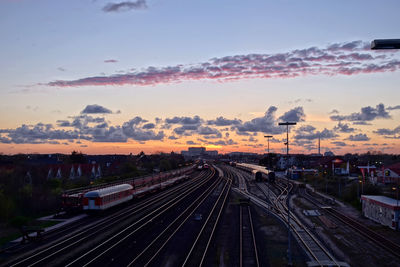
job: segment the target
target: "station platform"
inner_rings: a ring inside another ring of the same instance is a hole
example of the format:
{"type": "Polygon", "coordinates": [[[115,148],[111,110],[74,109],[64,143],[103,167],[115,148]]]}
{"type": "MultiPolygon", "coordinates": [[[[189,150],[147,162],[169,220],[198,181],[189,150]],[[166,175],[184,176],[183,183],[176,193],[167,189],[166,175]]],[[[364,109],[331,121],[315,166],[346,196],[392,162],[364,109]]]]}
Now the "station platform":
{"type": "MultiPolygon", "coordinates": [[[[44,233],[60,228],[64,226],[82,219],[88,216],[87,214],[80,214],[76,216],[68,218],[55,218],[55,213],[54,215],[50,215],[42,217],[37,219],[39,221],[49,221],[60,222],[56,224],[42,229],[44,233]]],[[[13,243],[18,243],[22,241],[24,237],[20,237],[10,242],[13,243]]],[[[29,233],[29,237],[35,237],[37,236],[37,232],[29,233]]]]}

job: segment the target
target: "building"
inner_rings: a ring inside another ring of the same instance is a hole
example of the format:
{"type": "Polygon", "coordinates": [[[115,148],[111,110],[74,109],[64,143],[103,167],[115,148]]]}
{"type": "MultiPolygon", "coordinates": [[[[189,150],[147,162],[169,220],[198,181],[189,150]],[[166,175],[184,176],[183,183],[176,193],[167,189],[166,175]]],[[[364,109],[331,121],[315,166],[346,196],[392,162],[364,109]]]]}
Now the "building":
{"type": "Polygon", "coordinates": [[[205,154],[206,150],[206,148],[204,147],[190,147],[189,146],[188,151],[191,155],[201,155],[205,154]]]}
{"type": "Polygon", "coordinates": [[[299,179],[305,176],[306,175],[311,175],[315,176],[318,174],[318,170],[314,169],[296,168],[289,168],[286,174],[288,178],[293,179],[299,179]]]}
{"type": "Polygon", "coordinates": [[[320,158],[320,160],[314,162],[312,166],[310,167],[317,168],[324,173],[328,173],[332,175],[341,176],[346,176],[350,175],[351,170],[355,171],[358,173],[360,171],[354,170],[354,166],[351,166],[350,162],[348,161],[343,160],[343,158],[339,156],[336,156],[332,157],[324,157],[320,158]]]}
{"type": "Polygon", "coordinates": [[[368,179],[369,177],[370,182],[374,184],[378,181],[377,179],[377,175],[376,166],[374,165],[371,166],[369,165],[365,166],[358,166],[358,170],[359,168],[362,175],[364,182],[367,176],[368,179]]]}
{"type": "Polygon", "coordinates": [[[47,172],[47,179],[58,179],[67,178],[71,179],[80,178],[84,176],[91,179],[95,179],[100,178],[102,174],[100,165],[96,163],[90,164],[54,164],[46,166],[47,172]]]}
{"type": "Polygon", "coordinates": [[[393,229],[399,230],[399,216],[400,210],[399,201],[385,196],[379,196],[361,195],[362,205],[362,214],[366,217],[370,219],[383,225],[388,226],[393,229]]]}
{"type": "Polygon", "coordinates": [[[383,171],[382,183],[383,182],[386,184],[396,184],[400,183],[399,178],[400,180],[400,163],[395,163],[397,164],[394,164],[384,168],[383,171]]]}
{"type": "MultiPolygon", "coordinates": [[[[197,157],[202,156],[209,155],[208,153],[214,154],[213,153],[215,152],[211,151],[206,151],[206,148],[204,147],[189,147],[187,151],[181,151],[181,153],[184,157],[188,158],[193,157],[197,157]]],[[[216,154],[218,154],[217,150],[216,152],[215,150],[216,154]]]]}
{"type": "Polygon", "coordinates": [[[282,170],[283,169],[289,168],[297,164],[297,161],[295,156],[289,156],[287,159],[287,156],[283,155],[281,155],[278,160],[277,164],[277,168],[282,170]]]}
{"type": "Polygon", "coordinates": [[[331,157],[335,156],[333,152],[329,151],[327,151],[324,153],[324,157],[331,157]]]}
{"type": "Polygon", "coordinates": [[[217,150],[214,150],[210,151],[206,151],[205,153],[207,156],[214,157],[218,156],[218,151],[217,150]]]}

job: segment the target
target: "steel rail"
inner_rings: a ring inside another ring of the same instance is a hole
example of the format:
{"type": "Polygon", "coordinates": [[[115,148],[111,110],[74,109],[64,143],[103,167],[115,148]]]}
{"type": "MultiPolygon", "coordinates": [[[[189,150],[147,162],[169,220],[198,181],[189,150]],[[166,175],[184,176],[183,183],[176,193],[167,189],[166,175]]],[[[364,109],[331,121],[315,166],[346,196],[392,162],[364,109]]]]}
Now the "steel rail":
{"type": "Polygon", "coordinates": [[[228,179],[225,184],[213,206],[206,220],[201,229],[194,242],[185,259],[182,265],[182,266],[186,266],[200,238],[204,231],[204,230],[208,223],[212,215],[225,191],[225,190],[228,185],[228,190],[226,190],[226,194],[222,205],[216,221],[213,228],[212,233],[209,240],[208,239],[207,245],[203,253],[203,255],[200,263],[199,266],[201,266],[203,262],[206,253],[208,249],[209,244],[213,234],[220,215],[225,203],[226,198],[229,193],[230,186],[233,180],[228,178],[228,179]]]}
{"type": "MultiPolygon", "coordinates": [[[[297,230],[293,222],[307,234],[325,255],[332,261],[333,261],[336,266],[341,266],[330,253],[325,248],[318,240],[314,235],[309,232],[305,225],[301,223],[299,219],[290,212],[290,217],[294,219],[290,226],[294,231],[297,236],[311,256],[316,262],[322,266],[324,265],[318,257],[313,251],[312,249],[297,230]]],[[[280,212],[275,214],[280,217],[284,222],[287,216],[288,210],[286,203],[288,201],[288,194],[293,188],[293,184],[289,182],[289,185],[285,183],[284,186],[277,183],[276,186],[280,192],[277,196],[272,190],[272,195],[275,196],[275,200],[273,201],[275,208],[280,212]]],[[[263,192],[263,193],[268,199],[268,194],[266,194],[264,189],[257,185],[259,189],[263,192]]]]}
{"type": "MultiPolygon", "coordinates": [[[[15,262],[10,266],[15,266],[23,264],[32,259],[39,256],[68,242],[72,240],[81,236],[83,237],[73,243],[59,249],[55,252],[44,256],[34,263],[28,265],[31,266],[37,264],[47,259],[72,246],[108,228],[109,228],[109,222],[115,223],[115,219],[121,221],[134,212],[139,212],[145,209],[150,205],[155,204],[160,200],[169,196],[169,194],[172,194],[179,190],[164,192],[160,195],[139,204],[138,206],[130,207],[116,214],[98,221],[92,223],[85,228],[79,231],[75,234],[62,240],[59,242],[55,242],[50,246],[40,250],[36,253],[21,260],[17,262],[15,262]],[[87,232],[89,235],[83,236],[87,232]]],[[[198,179],[201,179],[202,175],[200,175],[190,181],[193,185],[198,179]]],[[[183,184],[179,189],[184,189],[183,184]]]]}
{"type": "Polygon", "coordinates": [[[250,220],[250,224],[252,236],[254,249],[255,253],[256,265],[258,267],[260,266],[258,256],[257,246],[256,241],[254,230],[253,222],[251,213],[250,208],[251,207],[248,207],[248,211],[250,220]]]}
{"type": "MultiPolygon", "coordinates": [[[[274,213],[278,216],[285,222],[287,223],[286,220],[288,210],[286,203],[287,197],[287,193],[284,199],[282,199],[284,193],[288,191],[288,186],[285,187],[277,184],[277,188],[281,191],[277,196],[272,190],[272,195],[275,196],[275,201],[273,201],[274,205],[278,212],[279,213],[274,213]]],[[[334,262],[336,266],[340,266],[340,264],[336,262],[335,258],[332,256],[316,238],[313,234],[311,234],[305,226],[300,222],[298,218],[291,213],[290,216],[297,225],[299,227],[303,229],[314,242],[322,251],[326,256],[334,262]]],[[[318,257],[309,246],[301,235],[297,230],[293,222],[290,226],[294,231],[296,235],[310,254],[312,258],[322,266],[323,264],[318,257]]],[[[266,194],[265,190],[260,187],[262,186],[257,185],[260,190],[262,191],[264,195],[268,198],[268,194],[266,194]]],[[[294,187],[290,182],[289,192],[294,187]]],[[[270,211],[273,212],[275,211],[270,211]]]]}
{"type": "MultiPolygon", "coordinates": [[[[307,228],[298,218],[291,213],[290,217],[291,217],[296,224],[305,231],[308,235],[318,246],[325,254],[330,260],[334,262],[336,266],[340,266],[340,265],[336,260],[329,252],[320,242],[307,228]]],[[[296,229],[294,225],[291,225],[291,227],[312,256],[322,267],[323,265],[321,262],[306,242],[301,236],[297,229],[296,229]]],[[[286,216],[288,211],[287,204],[286,206],[286,201],[287,197],[286,197],[284,202],[281,203],[283,207],[282,211],[286,214],[282,216],[286,216]]],[[[290,187],[289,191],[292,190],[293,186],[290,182],[291,187],[290,187]]],[[[285,189],[287,192],[287,186],[285,189]]],[[[279,187],[283,188],[282,186],[279,187]]]]}
{"type": "MultiPolygon", "coordinates": [[[[328,212],[332,216],[349,226],[355,230],[363,236],[384,247],[395,256],[400,257],[400,246],[390,240],[359,223],[359,222],[332,208],[325,208],[324,210],[328,212]]],[[[321,209],[321,203],[313,198],[312,196],[308,194],[306,189],[306,199],[321,209]]]]}
{"type": "Polygon", "coordinates": [[[240,229],[239,234],[239,255],[240,267],[244,266],[243,265],[243,229],[242,206],[240,206],[239,221],[239,225],[240,229]]]}
{"type": "MultiPolygon", "coordinates": [[[[244,240],[243,233],[243,227],[244,223],[243,208],[241,205],[239,208],[239,229],[240,227],[239,234],[239,257],[240,267],[244,266],[243,247],[243,238],[244,240]]],[[[254,251],[254,255],[256,266],[260,266],[258,256],[257,245],[254,231],[254,227],[252,219],[250,207],[248,205],[247,207],[247,211],[249,223],[250,226],[249,226],[251,234],[252,244],[254,251]]],[[[240,171],[229,166],[225,168],[228,173],[229,171],[232,176],[241,176],[241,180],[245,183],[248,179],[247,174],[243,174],[240,169],[240,171]]],[[[249,193],[248,190],[242,190],[239,188],[240,191],[244,191],[245,193],[249,193]]]]}
{"type": "MultiPolygon", "coordinates": [[[[208,180],[203,180],[200,185],[194,186],[186,191],[181,195],[179,195],[168,201],[156,209],[152,211],[145,216],[141,218],[137,221],[110,237],[101,243],[85,253],[66,265],[66,266],[70,266],[74,264],[88,256],[89,254],[94,252],[123,234],[138,224],[144,221],[144,223],[135,229],[131,232],[125,235],[120,239],[116,242],[106,248],[106,249],[99,253],[93,258],[92,258],[82,266],[87,266],[101,256],[122,242],[158,217],[165,212],[173,207],[181,201],[187,196],[194,191],[198,189],[201,185],[205,184],[208,180]],[[150,219],[146,221],[145,220],[153,214],[157,214],[150,219]],[[158,213],[158,211],[162,211],[158,213]]],[[[212,174],[209,179],[215,174],[215,170],[212,168],[212,174]]]]}
{"type": "Polygon", "coordinates": [[[212,185],[197,198],[172,222],[144,249],[126,266],[132,266],[146,251],[150,249],[153,244],[165,233],[188,211],[196,204],[196,202],[200,201],[193,209],[185,219],[176,227],[174,231],[168,238],[159,248],[148,261],[144,266],[148,266],[152,260],[156,257],[169,241],[183,225],[192,215],[193,213],[207,198],[218,185],[221,181],[220,180],[216,180],[212,185]]]}
{"type": "Polygon", "coordinates": [[[212,238],[214,235],[215,230],[219,221],[219,219],[224,208],[226,201],[227,198],[229,194],[232,182],[232,181],[230,178],[227,183],[229,183],[228,188],[226,191],[226,193],[222,204],[218,214],[217,218],[215,222],[211,233],[209,238],[200,263],[199,266],[203,266],[203,265],[205,258],[207,252],[212,238]]]}

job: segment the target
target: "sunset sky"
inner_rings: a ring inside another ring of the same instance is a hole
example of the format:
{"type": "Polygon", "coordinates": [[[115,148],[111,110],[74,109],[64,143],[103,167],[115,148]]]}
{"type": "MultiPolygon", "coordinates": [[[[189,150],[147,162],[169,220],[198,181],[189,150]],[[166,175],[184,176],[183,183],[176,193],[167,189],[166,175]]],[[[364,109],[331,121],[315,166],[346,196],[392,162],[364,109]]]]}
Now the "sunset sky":
{"type": "Polygon", "coordinates": [[[290,130],[291,153],[317,153],[317,141],[321,137],[321,152],[332,151],[336,154],[376,151],[400,154],[400,52],[395,50],[371,51],[370,44],[373,39],[399,38],[400,1],[324,1],[318,0],[296,1],[292,0],[272,1],[191,1],[157,0],[118,1],[84,0],[78,1],[0,0],[0,152],[4,154],[27,153],[69,153],[74,150],[89,154],[185,151],[188,146],[204,146],[222,153],[237,151],[264,153],[267,148],[265,135],[273,135],[270,145],[272,152],[283,152],[287,129],[277,124],[282,121],[294,121],[298,124],[290,130]]]}

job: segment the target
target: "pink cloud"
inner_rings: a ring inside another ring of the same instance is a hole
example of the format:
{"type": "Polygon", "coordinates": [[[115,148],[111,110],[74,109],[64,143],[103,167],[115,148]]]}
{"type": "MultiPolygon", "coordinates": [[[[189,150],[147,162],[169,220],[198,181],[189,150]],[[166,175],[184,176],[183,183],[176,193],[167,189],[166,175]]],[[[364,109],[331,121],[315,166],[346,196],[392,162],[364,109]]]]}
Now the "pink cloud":
{"type": "MultiPolygon", "coordinates": [[[[295,50],[286,53],[270,54],[253,54],[229,56],[211,59],[207,62],[191,65],[178,65],[159,68],[149,67],[140,71],[135,71],[107,76],[99,76],[87,77],[74,80],[59,80],[50,82],[45,85],[60,87],[134,85],[141,86],[163,84],[194,80],[215,80],[219,82],[253,78],[271,79],[276,78],[286,79],[309,75],[353,75],[396,71],[400,69],[400,60],[396,58],[394,52],[383,54],[370,51],[366,43],[359,41],[333,44],[325,48],[312,47],[307,49],[295,50]]],[[[111,59],[106,62],[117,62],[111,59]]]]}

